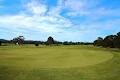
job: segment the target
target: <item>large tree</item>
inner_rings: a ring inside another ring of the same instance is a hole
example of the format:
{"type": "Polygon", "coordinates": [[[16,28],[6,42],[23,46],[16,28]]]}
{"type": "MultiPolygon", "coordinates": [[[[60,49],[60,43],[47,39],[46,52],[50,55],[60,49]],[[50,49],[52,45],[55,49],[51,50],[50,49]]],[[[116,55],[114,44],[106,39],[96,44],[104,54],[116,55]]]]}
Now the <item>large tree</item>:
{"type": "Polygon", "coordinates": [[[25,40],[24,36],[20,36],[15,38],[14,37],[13,42],[16,44],[22,45],[24,42],[24,38],[25,40]]]}
{"type": "Polygon", "coordinates": [[[114,35],[109,35],[108,37],[107,35],[104,39],[104,47],[109,47],[113,48],[114,46],[114,41],[116,36],[114,35]]]}
{"type": "Polygon", "coordinates": [[[98,38],[98,39],[94,41],[94,45],[97,46],[103,46],[103,38],[99,37],[98,38]]]}
{"type": "Polygon", "coordinates": [[[120,32],[118,32],[117,35],[110,35],[106,36],[103,40],[102,38],[98,38],[98,39],[94,41],[94,45],[96,46],[100,46],[114,48],[120,48],[120,32]]]}
{"type": "Polygon", "coordinates": [[[120,48],[120,32],[118,33],[117,34],[114,40],[114,45],[116,48],[120,48]]]}
{"type": "Polygon", "coordinates": [[[49,38],[48,36],[47,44],[49,45],[54,44],[54,39],[50,36],[49,38]]]}

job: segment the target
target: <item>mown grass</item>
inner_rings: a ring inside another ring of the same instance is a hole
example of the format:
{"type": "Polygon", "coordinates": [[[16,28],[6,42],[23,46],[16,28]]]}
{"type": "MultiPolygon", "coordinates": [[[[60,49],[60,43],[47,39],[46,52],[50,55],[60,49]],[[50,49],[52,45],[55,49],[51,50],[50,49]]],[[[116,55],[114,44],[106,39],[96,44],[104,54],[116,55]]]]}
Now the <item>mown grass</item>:
{"type": "Polygon", "coordinates": [[[24,46],[1,46],[0,49],[0,80],[120,80],[120,50],[116,49],[112,49],[98,48],[91,46],[41,46],[37,47],[30,45],[26,45],[24,46]]]}

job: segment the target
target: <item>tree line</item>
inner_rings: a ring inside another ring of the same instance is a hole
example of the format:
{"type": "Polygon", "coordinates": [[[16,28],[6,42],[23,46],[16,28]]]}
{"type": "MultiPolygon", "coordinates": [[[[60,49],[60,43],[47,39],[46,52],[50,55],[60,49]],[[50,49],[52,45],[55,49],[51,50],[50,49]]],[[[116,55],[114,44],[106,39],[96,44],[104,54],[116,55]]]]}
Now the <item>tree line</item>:
{"type": "MultiPolygon", "coordinates": [[[[61,45],[90,45],[94,43],[86,42],[75,42],[69,41],[71,42],[67,41],[62,42],[54,40],[53,37],[49,36],[47,40],[48,41],[43,42],[45,41],[35,41],[31,43],[36,45],[34,46],[39,46],[39,44],[44,45],[58,45],[56,46],[61,45]]],[[[26,42],[27,42],[27,41],[26,40],[26,42]]]]}
{"type": "Polygon", "coordinates": [[[49,36],[47,40],[48,41],[37,41],[29,40],[25,40],[24,36],[19,36],[15,38],[11,39],[13,40],[8,40],[0,39],[0,45],[2,45],[2,43],[8,43],[13,44],[14,43],[16,45],[30,44],[34,44],[35,46],[44,45],[91,45],[104,47],[115,48],[120,48],[120,32],[119,32],[115,35],[109,35],[104,38],[100,37],[96,38],[98,39],[96,40],[92,43],[93,42],[89,43],[91,42],[75,42],[69,41],[71,42],[67,41],[62,42],[54,40],[53,37],[49,36]]]}
{"type": "Polygon", "coordinates": [[[50,36],[48,37],[47,41],[37,41],[29,40],[25,40],[24,36],[19,36],[17,37],[16,37],[11,40],[7,40],[1,39],[0,41],[0,45],[2,45],[2,43],[6,43],[18,45],[29,44],[34,44],[35,46],[44,45],[90,45],[94,43],[86,42],[79,42],[65,41],[63,42],[54,40],[54,38],[50,36]]]}
{"type": "Polygon", "coordinates": [[[120,32],[119,32],[115,35],[109,35],[104,38],[100,37],[98,37],[98,39],[94,41],[93,45],[94,44],[96,46],[106,47],[113,48],[120,48],[120,32]]]}

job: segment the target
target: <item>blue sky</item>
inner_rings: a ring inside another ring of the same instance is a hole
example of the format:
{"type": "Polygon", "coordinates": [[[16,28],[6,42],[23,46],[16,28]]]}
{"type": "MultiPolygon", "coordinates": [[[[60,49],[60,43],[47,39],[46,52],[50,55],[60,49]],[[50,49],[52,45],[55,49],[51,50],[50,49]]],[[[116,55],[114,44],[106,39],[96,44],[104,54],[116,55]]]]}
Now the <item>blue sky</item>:
{"type": "Polygon", "coordinates": [[[7,39],[12,39],[17,36],[22,35],[27,39],[25,40],[47,40],[48,37],[51,36],[56,40],[61,41],[86,41],[88,42],[93,41],[98,37],[105,37],[106,35],[115,34],[120,31],[120,0],[0,0],[0,38],[7,39]]]}

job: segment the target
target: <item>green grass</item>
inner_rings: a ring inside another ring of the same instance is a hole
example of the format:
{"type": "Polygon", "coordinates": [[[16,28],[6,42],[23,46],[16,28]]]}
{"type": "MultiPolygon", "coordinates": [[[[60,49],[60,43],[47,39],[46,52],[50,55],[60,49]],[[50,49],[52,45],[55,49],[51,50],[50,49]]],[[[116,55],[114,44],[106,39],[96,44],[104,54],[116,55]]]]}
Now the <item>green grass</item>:
{"type": "Polygon", "coordinates": [[[0,80],[120,80],[120,50],[114,49],[97,48],[92,46],[43,46],[35,47],[31,45],[27,45],[23,46],[1,46],[0,49],[0,80]]]}

